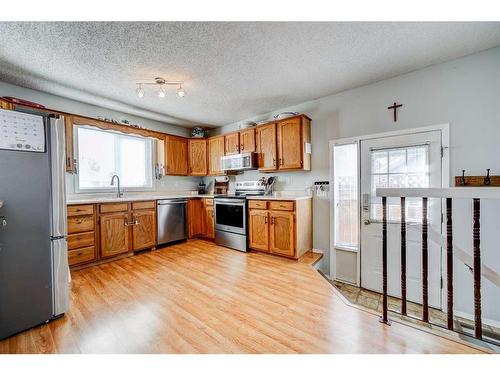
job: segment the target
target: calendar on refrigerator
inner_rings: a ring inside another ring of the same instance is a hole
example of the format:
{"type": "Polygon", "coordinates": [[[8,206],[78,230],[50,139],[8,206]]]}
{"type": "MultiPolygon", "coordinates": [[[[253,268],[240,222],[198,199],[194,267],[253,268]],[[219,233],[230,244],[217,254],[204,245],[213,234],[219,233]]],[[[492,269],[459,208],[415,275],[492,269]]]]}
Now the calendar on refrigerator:
{"type": "Polygon", "coordinates": [[[7,110],[0,109],[0,149],[21,151],[30,152],[45,152],[46,148],[45,141],[45,128],[44,121],[42,116],[7,110]]]}

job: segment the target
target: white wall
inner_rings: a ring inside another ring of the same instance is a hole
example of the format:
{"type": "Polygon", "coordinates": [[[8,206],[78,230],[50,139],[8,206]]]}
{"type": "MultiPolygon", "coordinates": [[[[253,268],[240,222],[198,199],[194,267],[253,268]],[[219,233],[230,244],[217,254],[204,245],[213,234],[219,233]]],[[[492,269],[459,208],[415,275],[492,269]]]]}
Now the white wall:
{"type": "MultiPolygon", "coordinates": [[[[446,123],[450,123],[450,150],[451,176],[459,175],[464,168],[470,175],[484,175],[486,168],[491,168],[491,174],[500,174],[500,46],[483,52],[341,93],[285,108],[249,119],[254,121],[271,118],[273,114],[288,111],[304,112],[312,118],[313,171],[309,172],[293,172],[277,174],[287,181],[278,185],[278,190],[301,190],[311,186],[314,181],[327,180],[329,176],[329,162],[328,141],[334,139],[446,123]],[[395,101],[404,105],[399,112],[397,124],[392,121],[392,112],[386,108],[395,101]]],[[[483,262],[500,273],[500,254],[499,239],[496,233],[500,233],[500,209],[488,202],[483,202],[482,237],[483,262]]],[[[314,248],[329,250],[329,204],[323,199],[314,198],[314,248]]],[[[460,202],[455,209],[455,243],[469,251],[471,247],[471,210],[469,202],[460,202]]],[[[472,289],[472,276],[462,264],[456,263],[457,272],[455,285],[460,294],[455,301],[457,309],[471,313],[472,289]]],[[[500,322],[500,289],[484,280],[483,295],[484,299],[483,314],[500,322]],[[494,301],[497,307],[495,312],[494,301]]],[[[236,177],[236,179],[253,179],[259,175],[255,170],[236,177]]],[[[221,133],[236,129],[238,124],[232,124],[221,128],[221,133]]],[[[323,261],[323,271],[329,274],[329,260],[323,261]]]]}
{"type": "MultiPolygon", "coordinates": [[[[84,116],[96,118],[100,116],[106,118],[112,118],[118,121],[125,119],[132,123],[137,124],[145,128],[176,135],[185,136],[190,136],[190,129],[157,121],[139,117],[84,103],[39,91],[29,89],[2,82],[0,82],[0,96],[6,96],[15,97],[39,103],[49,108],[56,110],[84,116]]],[[[155,181],[155,191],[179,191],[192,190],[196,189],[199,179],[192,177],[165,176],[159,181],[155,181]]],[[[67,173],[67,191],[70,195],[75,194],[74,183],[74,176],[67,173]]]]}

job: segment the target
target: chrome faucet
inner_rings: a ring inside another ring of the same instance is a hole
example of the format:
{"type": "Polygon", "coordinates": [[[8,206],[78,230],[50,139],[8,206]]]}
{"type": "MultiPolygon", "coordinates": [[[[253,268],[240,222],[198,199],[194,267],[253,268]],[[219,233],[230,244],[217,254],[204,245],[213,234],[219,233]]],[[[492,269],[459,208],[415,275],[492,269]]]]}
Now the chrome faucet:
{"type": "Polygon", "coordinates": [[[116,177],[117,180],[117,198],[119,198],[123,196],[123,193],[120,188],[120,180],[119,176],[115,174],[115,175],[112,176],[110,184],[112,186],[114,186],[114,181],[116,177]]]}

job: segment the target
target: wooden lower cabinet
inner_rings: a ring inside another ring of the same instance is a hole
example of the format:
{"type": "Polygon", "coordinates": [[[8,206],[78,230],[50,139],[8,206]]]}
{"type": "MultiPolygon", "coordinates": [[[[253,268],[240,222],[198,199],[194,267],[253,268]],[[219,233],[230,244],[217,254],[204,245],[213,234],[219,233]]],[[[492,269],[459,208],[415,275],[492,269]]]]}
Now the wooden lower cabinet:
{"type": "Polygon", "coordinates": [[[69,265],[73,267],[79,267],[93,264],[101,260],[108,260],[130,252],[155,247],[157,239],[156,216],[156,201],[145,201],[110,203],[83,205],[68,205],[68,255],[69,265]]]}
{"type": "Polygon", "coordinates": [[[132,244],[133,250],[140,250],[153,247],[156,245],[156,212],[153,208],[148,210],[141,210],[133,211],[132,216],[133,216],[132,224],[133,222],[132,231],[132,244]]]}
{"type": "Polygon", "coordinates": [[[249,244],[250,248],[259,250],[267,252],[270,252],[269,243],[269,212],[266,210],[254,209],[250,209],[249,214],[249,244]]]}
{"type": "Polygon", "coordinates": [[[68,236],[67,240],[68,244],[68,262],[70,266],[78,266],[86,264],[96,260],[98,255],[96,246],[97,240],[96,236],[97,230],[97,225],[95,205],[91,204],[83,205],[70,205],[67,209],[68,236]]]}
{"type": "Polygon", "coordinates": [[[306,252],[312,250],[312,199],[305,199],[297,201],[281,201],[251,200],[249,203],[249,245],[250,249],[261,251],[297,259],[306,252]]]}
{"type": "Polygon", "coordinates": [[[215,229],[214,212],[213,199],[205,199],[204,202],[205,225],[205,232],[204,234],[206,238],[211,239],[215,239],[215,229]]]}
{"type": "Polygon", "coordinates": [[[116,213],[100,215],[99,225],[100,235],[100,254],[102,258],[110,257],[129,252],[131,250],[130,245],[130,232],[129,215],[127,211],[122,213],[116,213]]]}
{"type": "Polygon", "coordinates": [[[188,224],[188,237],[191,238],[202,236],[204,235],[204,231],[205,223],[203,202],[202,199],[188,199],[188,219],[187,217],[188,224]]]}
{"type": "Polygon", "coordinates": [[[289,212],[271,211],[270,214],[269,243],[269,250],[273,253],[293,257],[295,254],[295,245],[294,241],[295,233],[294,223],[295,219],[295,212],[289,212]]]}
{"type": "Polygon", "coordinates": [[[191,238],[200,237],[210,239],[215,239],[214,207],[213,198],[195,198],[193,199],[189,199],[188,204],[188,237],[191,238]]]}

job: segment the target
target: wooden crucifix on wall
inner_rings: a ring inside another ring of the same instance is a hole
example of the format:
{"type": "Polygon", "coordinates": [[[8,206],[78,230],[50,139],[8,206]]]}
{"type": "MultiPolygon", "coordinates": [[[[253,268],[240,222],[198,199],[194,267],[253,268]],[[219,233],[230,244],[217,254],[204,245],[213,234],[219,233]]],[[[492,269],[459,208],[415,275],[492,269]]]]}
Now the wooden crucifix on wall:
{"type": "Polygon", "coordinates": [[[397,108],[404,106],[401,104],[397,104],[395,101],[392,106],[387,107],[387,109],[393,109],[393,116],[394,122],[397,122],[397,108]]]}

